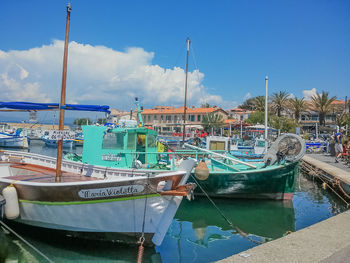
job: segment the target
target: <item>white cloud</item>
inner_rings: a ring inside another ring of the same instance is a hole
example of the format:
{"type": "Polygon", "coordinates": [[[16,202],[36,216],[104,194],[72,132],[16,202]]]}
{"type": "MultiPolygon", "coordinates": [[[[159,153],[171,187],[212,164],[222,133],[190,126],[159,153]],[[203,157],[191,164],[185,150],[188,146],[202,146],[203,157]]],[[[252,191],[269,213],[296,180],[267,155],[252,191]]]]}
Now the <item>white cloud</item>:
{"type": "Polygon", "coordinates": [[[312,88],[311,90],[303,90],[303,96],[306,97],[304,98],[308,100],[312,98],[311,97],[317,94],[316,88],[312,88]]]}
{"type": "MultiPolygon", "coordinates": [[[[143,105],[153,106],[158,105],[182,105],[184,98],[184,91],[185,73],[183,69],[176,67],[169,69],[151,64],[155,54],[138,47],[131,47],[122,52],[103,46],[93,46],[86,44],[81,44],[73,41],[69,43],[67,81],[67,103],[106,104],[112,107],[129,109],[133,104],[134,97],[141,97],[143,105]]],[[[55,40],[51,44],[22,51],[17,50],[5,52],[0,50],[0,90],[3,101],[12,101],[17,100],[37,102],[58,102],[60,93],[62,73],[63,47],[63,41],[55,40]]],[[[202,84],[204,74],[196,70],[188,73],[188,101],[193,105],[199,105],[204,101],[218,106],[228,104],[221,96],[208,93],[202,84]]]]}

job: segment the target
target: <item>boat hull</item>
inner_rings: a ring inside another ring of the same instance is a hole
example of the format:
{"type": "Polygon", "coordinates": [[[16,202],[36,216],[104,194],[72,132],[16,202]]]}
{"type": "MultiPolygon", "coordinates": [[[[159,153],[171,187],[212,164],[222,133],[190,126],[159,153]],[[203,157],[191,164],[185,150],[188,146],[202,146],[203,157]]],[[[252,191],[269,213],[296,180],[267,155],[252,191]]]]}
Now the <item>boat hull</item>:
{"type": "MultiPolygon", "coordinates": [[[[53,140],[52,140],[44,139],[46,140],[42,140],[44,141],[46,146],[51,147],[56,147],[57,149],[57,141],[53,140]]],[[[74,141],[72,140],[63,140],[63,144],[62,147],[67,148],[72,148],[74,144],[74,141]]]]}
{"type": "Polygon", "coordinates": [[[77,237],[83,237],[91,239],[120,241],[124,243],[136,243],[142,234],[142,230],[145,207],[145,201],[147,205],[145,217],[144,232],[145,238],[150,244],[155,232],[162,236],[166,235],[167,224],[162,228],[159,226],[165,223],[161,222],[165,214],[168,218],[173,218],[183,197],[171,197],[149,196],[148,198],[144,197],[126,200],[122,198],[112,201],[91,203],[81,203],[79,204],[66,202],[65,204],[56,202],[48,203],[29,202],[25,200],[20,200],[20,218],[14,220],[19,223],[42,228],[65,231],[77,237]]]}
{"type": "MultiPolygon", "coordinates": [[[[257,171],[234,172],[230,171],[211,171],[208,178],[202,181],[196,180],[208,195],[212,197],[223,198],[238,198],[261,199],[286,199],[284,200],[292,199],[295,188],[295,180],[299,172],[299,163],[297,162],[269,168],[271,169],[261,169],[257,171]]],[[[200,195],[204,195],[199,186],[196,189],[196,193],[200,195]]]]}
{"type": "Polygon", "coordinates": [[[28,148],[28,143],[27,138],[21,136],[17,136],[15,137],[6,137],[0,138],[0,147],[17,148],[28,148]]]}
{"type": "MultiPolygon", "coordinates": [[[[13,221],[23,224],[47,229],[69,231],[78,236],[90,233],[90,238],[94,236],[99,240],[101,236],[113,238],[112,240],[129,242],[138,238],[143,234],[148,240],[152,239],[153,244],[160,245],[184,196],[191,190],[192,186],[184,185],[195,162],[189,160],[187,171],[181,171],[157,174],[128,170],[110,169],[108,173],[105,171],[103,178],[93,177],[91,175],[99,174],[99,168],[90,168],[94,170],[85,172],[82,168],[80,174],[73,174],[65,171],[61,176],[61,182],[55,182],[55,170],[51,168],[23,162],[30,159],[14,157],[10,158],[17,158],[17,162],[0,162],[0,191],[11,185],[15,187],[19,203],[20,216],[13,221]],[[182,189],[176,189],[177,185],[182,189]]],[[[11,155],[6,152],[2,152],[2,160],[9,160],[11,155]]],[[[34,155],[33,160],[40,156],[34,155]]],[[[75,169],[71,163],[70,169],[75,169]]]]}

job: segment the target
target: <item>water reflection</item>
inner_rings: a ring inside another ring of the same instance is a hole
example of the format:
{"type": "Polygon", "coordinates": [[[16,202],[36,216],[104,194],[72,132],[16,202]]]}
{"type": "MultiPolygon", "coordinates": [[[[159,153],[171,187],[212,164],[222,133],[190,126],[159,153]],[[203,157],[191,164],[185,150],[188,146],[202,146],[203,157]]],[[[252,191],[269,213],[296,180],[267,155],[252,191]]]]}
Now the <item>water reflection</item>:
{"type": "Polygon", "coordinates": [[[234,226],[234,228],[225,220],[211,203],[205,199],[197,199],[192,202],[183,202],[175,217],[175,218],[162,245],[157,248],[164,262],[170,262],[167,260],[172,259],[171,262],[206,262],[220,259],[270,240],[281,237],[289,231],[295,231],[295,218],[293,204],[292,202],[284,202],[253,200],[215,200],[219,208],[225,216],[234,226]]]}

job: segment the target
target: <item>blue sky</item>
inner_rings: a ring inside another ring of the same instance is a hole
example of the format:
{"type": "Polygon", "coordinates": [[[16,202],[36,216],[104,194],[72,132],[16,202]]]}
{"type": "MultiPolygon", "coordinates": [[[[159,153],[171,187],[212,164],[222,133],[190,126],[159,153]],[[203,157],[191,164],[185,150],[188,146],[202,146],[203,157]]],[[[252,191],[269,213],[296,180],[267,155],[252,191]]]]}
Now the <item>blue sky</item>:
{"type": "MultiPolygon", "coordinates": [[[[146,107],[161,105],[181,106],[183,102],[184,76],[186,49],[185,40],[189,36],[192,42],[189,63],[189,104],[197,106],[204,102],[221,106],[225,109],[234,108],[246,98],[264,94],[264,76],[269,75],[269,93],[285,90],[295,96],[300,97],[324,90],[339,98],[350,96],[350,0],[308,0],[282,1],[278,0],[194,1],[105,1],[73,0],[71,19],[67,85],[68,102],[75,103],[106,104],[114,108],[130,110],[133,106],[133,97],[138,96],[146,107]]],[[[1,34],[0,49],[0,83],[1,101],[20,101],[57,102],[60,90],[66,10],[66,1],[14,1],[1,1],[0,30],[1,34]]]]}

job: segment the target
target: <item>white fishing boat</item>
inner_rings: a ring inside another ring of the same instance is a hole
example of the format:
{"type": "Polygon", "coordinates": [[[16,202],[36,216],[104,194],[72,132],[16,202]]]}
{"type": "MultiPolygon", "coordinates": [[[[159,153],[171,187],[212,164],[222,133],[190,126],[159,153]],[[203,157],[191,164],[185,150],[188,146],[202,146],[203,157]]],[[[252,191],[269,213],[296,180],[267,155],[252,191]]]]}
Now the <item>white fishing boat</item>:
{"type": "Polygon", "coordinates": [[[108,234],[112,240],[136,244],[137,240],[142,236],[148,241],[152,240],[154,244],[160,245],[179,206],[183,197],[191,193],[193,185],[186,183],[194,164],[193,160],[185,160],[178,172],[153,173],[128,169],[121,169],[79,164],[69,161],[62,161],[62,172],[60,181],[56,183],[56,159],[51,157],[36,154],[13,151],[1,151],[0,156],[0,188],[6,200],[5,213],[7,218],[20,223],[43,228],[70,231],[79,237],[90,233],[91,238],[95,233],[97,238],[104,234],[108,234]]]}
{"type": "MultiPolygon", "coordinates": [[[[112,240],[135,243],[139,241],[141,247],[144,242],[152,240],[153,244],[160,245],[169,226],[184,196],[190,195],[194,188],[194,184],[185,184],[194,165],[195,160],[186,160],[177,171],[161,171],[155,172],[127,169],[109,168],[66,161],[62,161],[62,149],[64,134],[64,115],[65,109],[86,110],[108,112],[108,107],[104,106],[78,105],[66,105],[65,100],[69,24],[71,8],[67,5],[67,18],[61,96],[60,105],[23,103],[16,109],[28,110],[49,109],[60,109],[59,130],[55,133],[57,141],[57,159],[32,153],[5,151],[0,151],[0,191],[7,203],[4,205],[6,218],[15,222],[36,227],[66,231],[76,234],[89,234],[98,238],[101,234],[109,234],[112,240]]],[[[11,107],[17,108],[13,102],[11,107]]]]}
{"type": "MultiPolygon", "coordinates": [[[[51,147],[57,147],[57,140],[50,139],[48,132],[46,132],[41,138],[41,139],[45,144],[46,146],[51,147]]],[[[65,148],[72,148],[74,144],[74,140],[64,139],[63,141],[63,145],[61,145],[65,148]]]]}
{"type": "Polygon", "coordinates": [[[28,148],[28,141],[27,137],[21,134],[22,130],[21,129],[17,129],[15,133],[11,134],[11,133],[4,132],[0,132],[0,147],[20,148],[28,148]]]}

